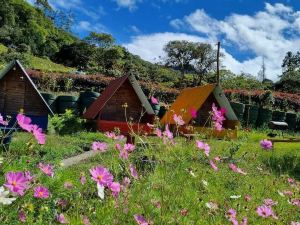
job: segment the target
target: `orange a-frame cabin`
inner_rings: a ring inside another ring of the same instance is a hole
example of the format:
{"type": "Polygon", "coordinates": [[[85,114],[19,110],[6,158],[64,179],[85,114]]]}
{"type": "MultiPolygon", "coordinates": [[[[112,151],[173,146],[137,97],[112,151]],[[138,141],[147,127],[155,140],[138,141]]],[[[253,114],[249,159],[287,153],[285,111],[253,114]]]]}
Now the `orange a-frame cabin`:
{"type": "Polygon", "coordinates": [[[182,133],[195,133],[195,132],[208,134],[207,135],[219,138],[228,138],[233,139],[237,138],[237,128],[240,123],[222,89],[219,85],[212,84],[208,84],[203,86],[183,89],[180,94],[170,108],[166,113],[161,120],[161,124],[168,124],[172,125],[176,123],[173,118],[174,114],[181,115],[186,125],[181,128],[182,133]],[[226,119],[223,123],[223,131],[217,131],[211,128],[208,120],[209,118],[213,102],[218,108],[222,107],[226,108],[226,119]],[[191,112],[192,109],[197,111],[197,117],[193,119],[191,112]]]}
{"type": "Polygon", "coordinates": [[[84,118],[95,121],[97,125],[97,130],[104,132],[113,131],[117,128],[121,133],[126,135],[131,133],[133,131],[136,133],[151,133],[151,128],[147,126],[147,123],[153,123],[155,114],[150,104],[137,81],[133,75],[125,75],[111,82],[97,99],[86,111],[83,115],[84,118]]]}

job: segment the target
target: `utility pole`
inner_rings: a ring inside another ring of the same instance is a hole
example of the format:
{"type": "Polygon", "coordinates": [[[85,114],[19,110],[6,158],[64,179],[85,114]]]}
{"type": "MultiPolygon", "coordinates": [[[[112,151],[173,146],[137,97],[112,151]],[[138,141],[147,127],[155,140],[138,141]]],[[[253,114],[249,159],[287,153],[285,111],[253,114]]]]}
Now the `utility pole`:
{"type": "Polygon", "coordinates": [[[220,40],[217,44],[217,85],[220,85],[220,40]]]}

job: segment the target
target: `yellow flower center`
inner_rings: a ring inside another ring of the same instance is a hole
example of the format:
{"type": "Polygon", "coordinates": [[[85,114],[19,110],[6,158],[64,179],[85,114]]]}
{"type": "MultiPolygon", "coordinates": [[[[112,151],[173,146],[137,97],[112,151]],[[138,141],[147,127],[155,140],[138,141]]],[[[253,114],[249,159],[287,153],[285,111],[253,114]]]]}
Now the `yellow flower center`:
{"type": "Polygon", "coordinates": [[[98,175],[97,178],[100,182],[103,178],[103,176],[102,175],[98,175]]]}
{"type": "Polygon", "coordinates": [[[38,193],[39,196],[43,196],[43,192],[41,191],[39,192],[38,193]]]}
{"type": "Polygon", "coordinates": [[[16,181],[13,181],[12,184],[14,186],[16,186],[16,181]]]}

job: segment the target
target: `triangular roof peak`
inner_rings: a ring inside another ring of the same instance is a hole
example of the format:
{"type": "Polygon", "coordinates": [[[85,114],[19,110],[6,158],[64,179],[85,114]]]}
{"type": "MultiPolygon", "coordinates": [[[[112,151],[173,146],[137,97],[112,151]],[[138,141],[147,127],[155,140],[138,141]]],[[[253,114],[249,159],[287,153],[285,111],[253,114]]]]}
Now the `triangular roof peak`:
{"type": "Polygon", "coordinates": [[[18,60],[12,60],[0,73],[0,80],[6,76],[8,72],[15,68],[16,67],[18,67],[22,72],[25,76],[33,88],[41,99],[43,103],[46,107],[48,111],[52,116],[53,114],[53,113],[51,109],[41,94],[32,80],[22,65],[18,60]]]}
{"type": "Polygon", "coordinates": [[[197,87],[187,88],[183,89],[170,108],[166,113],[161,120],[161,124],[175,124],[173,117],[174,114],[181,115],[186,125],[192,120],[191,109],[199,110],[210,95],[213,94],[217,102],[221,107],[225,107],[227,109],[226,116],[229,120],[238,120],[229,102],[220,86],[216,84],[208,84],[206,85],[197,87]]]}
{"type": "Polygon", "coordinates": [[[132,86],[134,90],[142,104],[148,114],[152,115],[155,114],[150,104],[137,81],[134,75],[131,75],[127,74],[110,82],[110,83],[101,94],[96,101],[95,100],[92,104],[86,111],[83,115],[84,118],[89,119],[95,119],[99,113],[104,107],[107,103],[122,85],[128,80],[132,86]]]}

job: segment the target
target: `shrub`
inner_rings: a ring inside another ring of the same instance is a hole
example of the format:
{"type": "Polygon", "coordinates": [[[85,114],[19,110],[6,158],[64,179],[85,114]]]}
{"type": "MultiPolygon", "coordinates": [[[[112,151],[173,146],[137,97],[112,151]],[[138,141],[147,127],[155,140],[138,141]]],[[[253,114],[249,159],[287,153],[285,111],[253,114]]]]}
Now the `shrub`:
{"type": "Polygon", "coordinates": [[[84,128],[85,120],[80,118],[81,117],[76,116],[72,110],[66,110],[66,112],[64,114],[60,115],[55,114],[50,120],[50,122],[56,133],[63,135],[76,133],[83,130],[84,128]]]}

